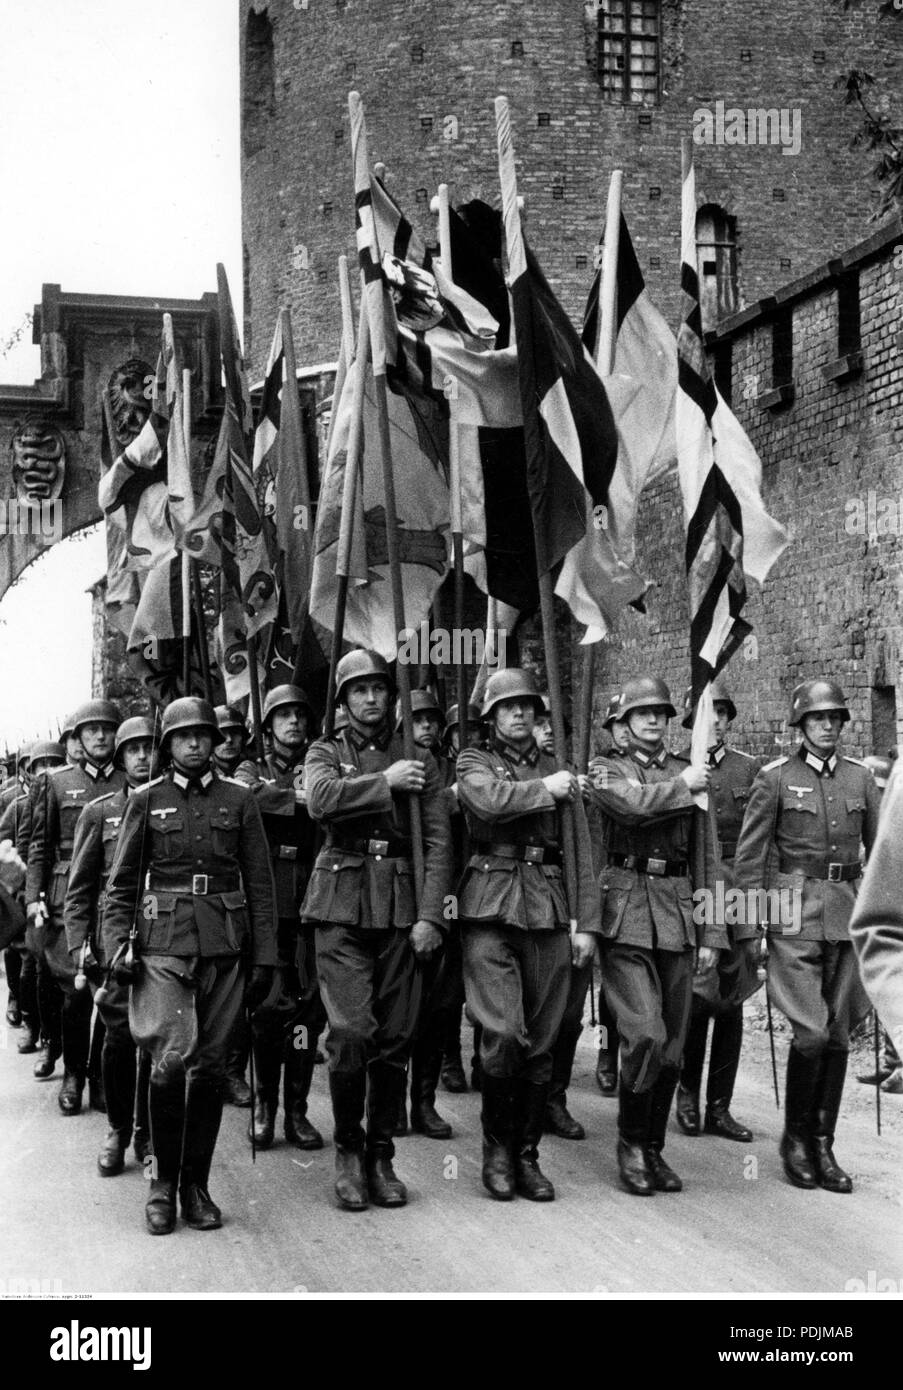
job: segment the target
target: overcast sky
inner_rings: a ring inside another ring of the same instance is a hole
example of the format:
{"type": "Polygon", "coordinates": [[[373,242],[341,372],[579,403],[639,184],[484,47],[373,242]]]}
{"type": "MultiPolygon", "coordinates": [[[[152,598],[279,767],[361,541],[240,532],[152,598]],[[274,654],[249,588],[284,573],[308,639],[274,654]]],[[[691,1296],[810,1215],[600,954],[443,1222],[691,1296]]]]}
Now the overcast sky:
{"type": "MultiPolygon", "coordinates": [[[[216,287],[215,262],[225,262],[238,312],[242,302],[240,231],[238,20],[234,0],[27,0],[0,0],[0,186],[4,195],[0,264],[0,382],[32,382],[41,370],[29,327],[18,347],[6,346],[40,297],[43,282],[59,283],[65,291],[195,298],[216,287]]],[[[104,540],[100,536],[66,544],[32,567],[0,604],[0,740],[47,734],[58,716],[89,695],[91,645],[90,600],[82,591],[104,568],[104,540]]]]}

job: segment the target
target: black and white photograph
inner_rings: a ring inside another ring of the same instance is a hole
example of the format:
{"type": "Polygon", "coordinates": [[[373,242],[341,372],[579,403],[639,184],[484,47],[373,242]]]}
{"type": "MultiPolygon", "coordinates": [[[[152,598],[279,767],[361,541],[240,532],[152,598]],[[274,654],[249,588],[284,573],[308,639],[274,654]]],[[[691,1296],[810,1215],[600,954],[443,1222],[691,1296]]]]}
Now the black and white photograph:
{"type": "Polygon", "coordinates": [[[108,1362],[161,1375],[200,1301],[227,1335],[232,1301],[252,1302],[278,1340],[293,1323],[287,1304],[332,1301],[582,1301],[602,1303],[625,1358],[652,1368],[694,1330],[685,1364],[869,1368],[892,1355],[889,1309],[903,1289],[903,0],[128,0],[0,0],[0,1011],[0,1329],[27,1369],[108,1362]]]}

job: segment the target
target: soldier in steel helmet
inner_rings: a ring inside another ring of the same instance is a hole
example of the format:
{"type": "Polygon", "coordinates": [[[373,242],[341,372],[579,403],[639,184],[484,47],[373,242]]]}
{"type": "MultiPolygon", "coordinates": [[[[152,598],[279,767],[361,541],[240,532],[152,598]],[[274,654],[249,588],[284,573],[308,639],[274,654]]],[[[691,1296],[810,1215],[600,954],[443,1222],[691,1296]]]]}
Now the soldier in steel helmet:
{"type": "Polygon", "coordinates": [[[737,938],[755,938],[761,926],[768,933],[768,987],[772,998],[791,1023],[793,1038],[787,1062],[784,1134],[779,1145],[787,1178],[795,1186],[848,1194],[853,1182],[835,1159],[833,1145],[847,1067],[850,1031],[868,1010],[850,938],[849,926],[861,873],[860,849],[872,850],[881,796],[870,771],[856,760],[837,755],[843,725],[851,718],[841,687],[829,679],[803,681],[793,692],[788,723],[800,731],[801,741],[795,753],[772,761],[759,772],[750,794],[734,862],[736,884],[757,907],[747,924],[736,928],[737,938]]]}
{"type": "Polygon", "coordinates": [[[89,1061],[92,1002],[89,989],[75,989],[76,968],[68,952],[64,927],[64,908],[76,825],[83,808],[102,793],[118,791],[125,785],[125,774],[113,760],[116,729],[121,721],[118,709],[110,700],[91,700],[78,709],[73,718],[73,734],[84,754],[84,762],[49,770],[35,783],[31,812],[32,821],[26,885],[26,911],[30,929],[46,963],[63,990],[61,1024],[64,1077],[58,1104],[65,1117],[79,1114],[89,1061]]]}
{"type": "Polygon", "coordinates": [[[261,763],[249,759],[240,764],[235,777],[255,792],[269,843],[276,894],[281,992],[275,1007],[254,1013],[252,1029],[257,1092],[253,1119],[256,1145],[266,1149],[273,1143],[281,1075],[283,1079],[284,1134],[289,1143],[305,1151],[322,1148],[323,1138],[306,1114],[318,1040],[326,1021],[318,984],[314,927],[301,924],[299,913],[313,863],[315,828],[306,808],[304,785],[304,761],[315,725],[315,712],[303,688],[286,683],[267,692],[262,712],[262,723],[270,748],[261,763]]]}
{"type": "Polygon", "coordinates": [[[469,1013],[482,1028],[481,1067],[484,1186],[495,1200],[508,1200],[518,1194],[535,1201],[554,1200],[554,1186],[538,1166],[538,1153],[552,1074],[552,1053],[569,994],[572,964],[582,969],[592,960],[599,923],[598,898],[590,855],[589,834],[575,776],[535,743],[533,730],[545,707],[532,673],[509,668],[493,674],[487,682],[482,713],[491,730],[485,747],[462,750],[457,762],[458,796],[467,820],[471,853],[458,890],[458,909],[463,941],[465,986],[469,1013]],[[577,831],[577,902],[569,905],[563,878],[562,827],[559,806],[571,804],[577,831]],[[578,922],[572,945],[570,930],[571,916],[578,922]]]}
{"type": "Polygon", "coordinates": [[[130,983],[129,1026],[137,1045],[151,1053],[149,1108],[153,1154],[150,1192],[145,1211],[146,1228],[155,1236],[174,1230],[178,1189],[184,1220],[196,1230],[219,1228],[223,1216],[208,1191],[209,1174],[222,1114],[226,1058],[238,1014],[270,994],[276,961],[275,898],[266,837],[255,796],[249,789],[219,775],[211,766],[211,753],[220,736],[213,707],[203,699],[188,697],[174,700],[163,713],[160,755],[171,764],[163,776],[132,792],[127,801],[103,907],[101,935],[104,958],[112,961],[125,942],[129,945],[113,977],[130,983]],[[245,982],[245,959],[251,964],[250,982],[245,982]]]}
{"type": "Polygon", "coordinates": [[[423,991],[423,962],[442,946],[443,912],[451,874],[450,831],[438,771],[430,752],[408,760],[401,737],[394,732],[391,705],[393,685],[386,661],[377,653],[356,648],[341,659],[336,670],[336,702],[346,710],[347,724],[337,735],[314,742],[305,761],[305,786],[309,813],[325,827],[326,840],[315,862],[301,916],[316,926],[316,947],[321,991],[329,1022],[327,1049],[336,1146],[336,1195],[344,1208],[359,1211],[370,1203],[394,1208],[407,1202],[406,1188],[393,1170],[393,1132],[406,1087],[406,1069],[423,991]],[[423,834],[425,873],[418,900],[414,883],[409,797],[419,797],[423,834]],[[366,1106],[366,1136],[362,1126],[366,1106]]]}
{"type": "MultiPolygon", "coordinates": [[[[743,1029],[743,1001],[758,988],[756,942],[732,941],[731,949],[720,954],[716,970],[694,977],[694,996],[676,1100],[676,1120],[685,1134],[695,1137],[703,1127],[706,1133],[738,1142],[752,1142],[753,1132],[733,1118],[730,1108],[741,1053],[743,1029]],[[700,1123],[700,1090],[711,1019],[712,1027],[704,1122],[700,1123]]],[[[743,818],[753,781],[763,761],[726,744],[729,728],[738,711],[724,680],[717,680],[712,684],[713,720],[707,759],[710,776],[710,791],[716,820],[719,852],[718,875],[727,892],[734,888],[733,863],[743,818]]],[[[683,723],[688,729],[693,723],[689,689],[684,702],[687,710],[683,723]]],[[[730,938],[734,935],[730,912],[725,923],[730,938]]]]}
{"type": "Polygon", "coordinates": [[[676,713],[665,681],[645,675],[626,682],[619,695],[618,719],[628,725],[628,750],[595,759],[589,769],[590,796],[605,818],[606,865],[599,880],[602,894],[602,975],[607,1004],[616,1021],[620,1043],[619,1138],[617,1152],[621,1183],[634,1195],[681,1191],[682,1181],[663,1157],[667,1125],[689,1018],[694,968],[711,969],[728,940],[722,928],[710,924],[699,931],[693,918],[694,889],[713,887],[715,868],[714,840],[707,819],[694,805],[694,796],[709,786],[709,771],[670,754],[664,744],[668,721],[676,713]]]}
{"type": "Polygon", "coordinates": [[[223,740],[214,748],[213,763],[217,771],[227,777],[233,777],[245,757],[250,738],[246,722],[240,711],[235,706],[221,705],[215,707],[218,728],[223,740]]]}
{"type": "Polygon", "coordinates": [[[134,1128],[136,1158],[143,1163],[150,1147],[147,1113],[147,1067],[143,1074],[143,1095],[138,1088],[136,1101],[137,1056],[128,1021],[128,986],[104,977],[112,962],[104,959],[98,928],[104,888],[113,862],[126,805],[134,790],[148,782],[155,774],[157,755],[155,721],[141,715],[125,719],[116,731],[114,758],[125,774],[126,786],[88,803],[76,824],[64,914],[68,950],[78,973],[96,990],[95,1001],[105,1027],[101,1058],[103,1085],[109,1129],[96,1162],[101,1176],[108,1177],[121,1173],[134,1128]]]}

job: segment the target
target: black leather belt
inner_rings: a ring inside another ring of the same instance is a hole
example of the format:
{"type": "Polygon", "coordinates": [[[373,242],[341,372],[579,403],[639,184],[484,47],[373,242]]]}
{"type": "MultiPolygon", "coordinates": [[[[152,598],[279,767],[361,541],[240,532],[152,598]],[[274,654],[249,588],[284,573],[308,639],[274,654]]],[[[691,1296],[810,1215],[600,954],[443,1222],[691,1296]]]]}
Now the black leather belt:
{"type": "Polygon", "coordinates": [[[325,847],[326,849],[367,855],[379,858],[410,858],[412,854],[411,842],[405,839],[389,837],[385,839],[365,838],[350,840],[334,840],[325,847]]]}
{"type": "Polygon", "coordinates": [[[862,865],[858,862],[848,863],[815,859],[796,862],[785,860],[780,861],[780,872],[785,873],[802,872],[805,876],[832,882],[854,881],[862,875],[862,865]]]}
{"type": "Polygon", "coordinates": [[[205,896],[240,891],[242,886],[240,878],[236,876],[195,874],[188,883],[174,882],[152,872],[148,872],[146,886],[147,890],[153,892],[168,893],[176,895],[205,896]]]}
{"type": "Polygon", "coordinates": [[[647,857],[615,853],[610,853],[609,860],[613,866],[631,869],[654,876],[671,876],[680,877],[687,876],[689,872],[689,866],[687,861],[668,860],[663,858],[647,857]]]}
{"type": "Polygon", "coordinates": [[[562,856],[559,848],[528,844],[498,844],[490,842],[483,842],[474,844],[474,853],[485,854],[537,864],[561,866],[562,856]]]}

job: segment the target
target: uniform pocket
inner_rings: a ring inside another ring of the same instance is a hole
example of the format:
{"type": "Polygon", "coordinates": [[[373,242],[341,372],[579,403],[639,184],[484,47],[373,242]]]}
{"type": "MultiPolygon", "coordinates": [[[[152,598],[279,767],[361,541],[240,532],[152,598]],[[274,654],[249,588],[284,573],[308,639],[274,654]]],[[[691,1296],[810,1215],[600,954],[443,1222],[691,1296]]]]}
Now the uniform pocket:
{"type": "Polygon", "coordinates": [[[224,912],[224,930],[228,946],[235,951],[240,951],[249,933],[249,921],[245,895],[243,891],[226,892],[221,895],[224,912]]]}
{"type": "Polygon", "coordinates": [[[136,920],[139,946],[155,953],[166,954],[172,945],[174,936],[177,898],[174,894],[154,891],[148,891],[143,894],[137,909],[136,920]]]}
{"type": "Polygon", "coordinates": [[[817,811],[815,793],[813,792],[801,797],[790,793],[783,793],[781,807],[782,814],[789,814],[796,813],[816,815],[817,811]]]}
{"type": "Polygon", "coordinates": [[[517,861],[499,856],[473,856],[466,870],[460,887],[458,909],[460,917],[478,920],[505,918],[512,903],[512,899],[517,882],[515,877],[517,861]]]}
{"type": "Polygon", "coordinates": [[[159,819],[152,815],[149,819],[152,836],[152,859],[170,862],[183,856],[185,843],[185,824],[181,814],[159,819]]]}
{"type": "Polygon", "coordinates": [[[229,857],[237,855],[239,844],[240,824],[237,812],[226,810],[219,810],[210,818],[211,838],[214,851],[218,856],[229,857]]]}
{"type": "Polygon", "coordinates": [[[353,860],[345,854],[341,859],[329,860],[317,864],[312,872],[303,908],[303,916],[308,919],[354,926],[359,922],[361,894],[363,887],[363,855],[353,860]]]}

